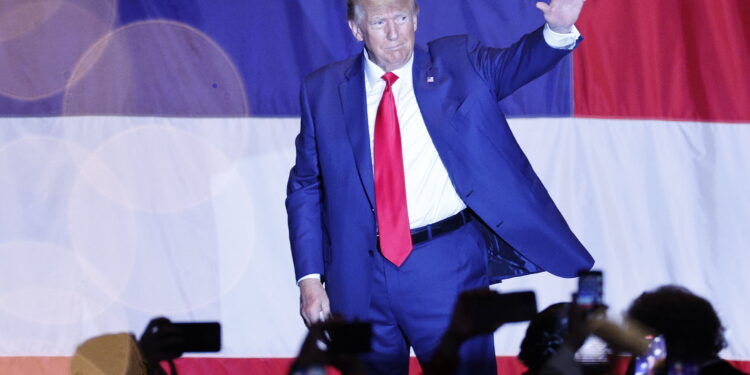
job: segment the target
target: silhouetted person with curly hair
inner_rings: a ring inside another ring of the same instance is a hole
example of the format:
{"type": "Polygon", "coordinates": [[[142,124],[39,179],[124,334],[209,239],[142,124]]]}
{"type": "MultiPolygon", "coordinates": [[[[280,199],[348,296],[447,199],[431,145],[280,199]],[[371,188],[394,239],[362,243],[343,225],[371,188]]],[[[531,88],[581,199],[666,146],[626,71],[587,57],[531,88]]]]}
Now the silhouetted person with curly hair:
{"type": "Polygon", "coordinates": [[[667,352],[666,365],[661,371],[667,371],[676,365],[697,367],[700,375],[739,375],[744,374],[727,362],[719,358],[718,354],[727,344],[724,337],[724,329],[718,316],[711,303],[682,287],[669,285],[644,293],[633,302],[628,311],[629,317],[636,320],[654,331],[654,333],[663,335],[666,341],[667,352]]]}

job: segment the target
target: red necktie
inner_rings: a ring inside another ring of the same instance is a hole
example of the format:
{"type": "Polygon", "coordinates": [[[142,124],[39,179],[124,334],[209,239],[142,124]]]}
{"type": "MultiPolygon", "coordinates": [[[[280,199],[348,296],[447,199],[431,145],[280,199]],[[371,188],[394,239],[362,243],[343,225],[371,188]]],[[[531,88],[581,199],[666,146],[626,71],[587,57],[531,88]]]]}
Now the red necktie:
{"type": "Polygon", "coordinates": [[[401,265],[411,252],[412,246],[407,207],[401,140],[398,118],[392,89],[392,85],[399,77],[389,71],[381,77],[386,81],[386,86],[376,115],[374,135],[374,155],[375,195],[379,235],[381,251],[385,258],[397,266],[401,265]]]}

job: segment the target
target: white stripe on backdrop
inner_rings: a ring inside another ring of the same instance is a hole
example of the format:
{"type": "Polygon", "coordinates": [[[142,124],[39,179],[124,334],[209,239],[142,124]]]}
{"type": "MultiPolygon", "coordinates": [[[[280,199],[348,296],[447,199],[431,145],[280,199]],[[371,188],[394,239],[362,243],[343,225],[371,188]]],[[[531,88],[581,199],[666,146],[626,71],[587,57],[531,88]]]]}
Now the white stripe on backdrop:
{"type": "MultiPolygon", "coordinates": [[[[298,129],[298,119],[199,119],[100,117],[0,119],[0,300],[0,355],[70,355],[84,339],[105,332],[140,331],[152,316],[165,315],[175,320],[221,320],[224,326],[224,350],[218,355],[233,357],[294,357],[305,331],[297,314],[297,295],[288,248],[284,202],[286,176],[294,158],[293,139],[298,129]]],[[[605,272],[606,298],[616,319],[639,292],[667,283],[679,283],[712,300],[728,329],[728,358],[750,360],[750,325],[743,316],[750,308],[745,289],[750,284],[747,224],[750,220],[750,150],[750,128],[746,125],[647,121],[556,118],[514,119],[510,124],[537,171],[571,225],[605,272]]],[[[537,291],[540,307],[569,298],[576,282],[541,274],[504,282],[498,287],[504,291],[532,288],[537,291]]],[[[495,336],[498,355],[516,355],[524,324],[502,327],[495,336]]]]}

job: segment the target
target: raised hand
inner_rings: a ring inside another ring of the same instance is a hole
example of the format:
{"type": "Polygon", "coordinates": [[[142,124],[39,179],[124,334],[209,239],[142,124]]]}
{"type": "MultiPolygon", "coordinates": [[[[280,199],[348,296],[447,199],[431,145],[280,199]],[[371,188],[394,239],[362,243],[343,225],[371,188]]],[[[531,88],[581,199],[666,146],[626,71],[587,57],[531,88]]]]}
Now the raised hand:
{"type": "Polygon", "coordinates": [[[578,18],[585,0],[550,0],[549,4],[542,2],[537,2],[536,7],[544,13],[544,18],[552,30],[558,33],[569,33],[572,29],[572,27],[578,18]]]}

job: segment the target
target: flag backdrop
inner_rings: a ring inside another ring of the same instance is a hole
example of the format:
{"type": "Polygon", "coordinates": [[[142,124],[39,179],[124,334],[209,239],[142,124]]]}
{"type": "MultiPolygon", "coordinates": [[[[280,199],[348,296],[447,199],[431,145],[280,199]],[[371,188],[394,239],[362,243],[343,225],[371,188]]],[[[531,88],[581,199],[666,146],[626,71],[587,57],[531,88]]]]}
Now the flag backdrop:
{"type": "MultiPolygon", "coordinates": [[[[361,50],[346,28],[344,0],[34,0],[2,0],[0,7],[0,374],[64,374],[77,344],[102,333],[141,332],[151,317],[162,315],[176,321],[221,320],[224,345],[221,353],[178,360],[183,374],[283,373],[304,337],[287,236],[284,202],[286,177],[294,156],[293,139],[298,130],[298,89],[301,78],[316,68],[361,50]]],[[[750,359],[750,272],[750,73],[750,0],[588,0],[578,26],[586,38],[578,50],[555,68],[502,102],[515,135],[556,202],[605,275],[605,298],[615,321],[640,292],[667,283],[681,284],[712,301],[724,322],[729,346],[721,354],[747,369],[750,359]]],[[[544,22],[532,0],[422,0],[417,38],[420,44],[439,36],[469,32],[491,45],[505,46],[544,22]]],[[[540,307],[568,299],[576,282],[541,274],[503,282],[499,291],[535,289],[540,307]]],[[[496,331],[496,351],[505,374],[520,371],[514,359],[526,325],[513,323],[496,331]]]]}

